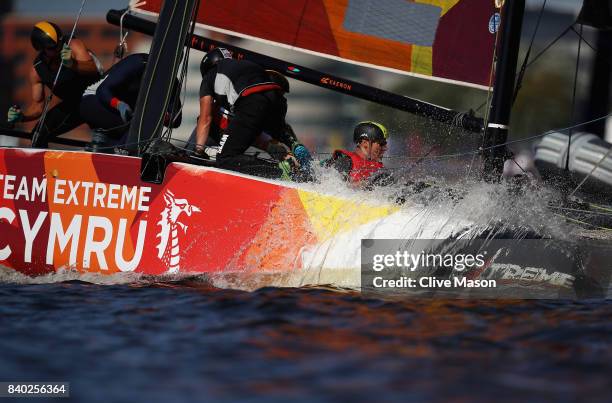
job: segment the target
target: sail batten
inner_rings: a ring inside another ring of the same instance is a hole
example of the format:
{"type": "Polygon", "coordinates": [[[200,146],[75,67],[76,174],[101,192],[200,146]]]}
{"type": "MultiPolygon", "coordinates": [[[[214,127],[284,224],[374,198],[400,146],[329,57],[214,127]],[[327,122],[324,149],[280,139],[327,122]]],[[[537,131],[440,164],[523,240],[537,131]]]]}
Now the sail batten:
{"type": "MultiPolygon", "coordinates": [[[[489,89],[495,35],[499,20],[493,0],[394,0],[295,0],[291,2],[280,0],[202,0],[197,21],[199,27],[231,35],[254,40],[327,58],[397,73],[483,89],[489,89]]],[[[135,10],[153,13],[158,13],[163,0],[149,0],[135,10]]]]}

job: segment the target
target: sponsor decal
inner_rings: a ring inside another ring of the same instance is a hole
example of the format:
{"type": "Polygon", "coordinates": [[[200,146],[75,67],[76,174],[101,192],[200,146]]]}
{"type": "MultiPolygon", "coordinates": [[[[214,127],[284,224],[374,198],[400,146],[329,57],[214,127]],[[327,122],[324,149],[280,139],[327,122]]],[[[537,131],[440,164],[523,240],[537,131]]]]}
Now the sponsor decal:
{"type": "Polygon", "coordinates": [[[223,134],[220,140],[218,152],[221,153],[229,135],[227,134],[223,134]]]}
{"type": "Polygon", "coordinates": [[[151,188],[146,186],[133,186],[87,181],[76,181],[56,178],[49,181],[47,177],[31,177],[0,174],[0,198],[15,202],[24,207],[24,202],[48,205],[48,210],[40,210],[33,205],[32,208],[20,208],[0,207],[0,221],[4,221],[19,229],[23,235],[23,244],[12,238],[5,244],[0,246],[0,261],[8,260],[13,253],[23,257],[23,263],[32,263],[34,243],[46,245],[45,264],[57,267],[66,261],[56,262],[60,255],[68,254],[68,266],[86,269],[91,269],[95,260],[100,270],[109,270],[109,266],[122,271],[133,271],[138,265],[142,256],[147,225],[146,219],[133,224],[129,216],[141,212],[148,212],[150,199],[151,188]],[[137,226],[137,239],[131,259],[125,259],[123,252],[126,247],[126,238],[131,239],[130,226],[137,226]],[[12,250],[20,245],[24,250],[12,250]],[[75,214],[66,213],[73,210],[75,214]]]}
{"type": "MultiPolygon", "coordinates": [[[[8,203],[0,203],[0,223],[10,225],[17,233],[13,235],[0,237],[0,262],[17,258],[26,265],[43,263],[55,267],[65,266],[87,271],[134,271],[141,262],[146,246],[148,224],[147,217],[150,213],[151,188],[147,186],[131,186],[93,181],[81,181],[55,178],[8,175],[0,174],[0,199],[8,203]]],[[[185,219],[202,210],[185,199],[176,197],[169,189],[163,193],[163,208],[156,223],[156,252],[169,274],[180,271],[180,241],[189,231],[185,219]]]]}
{"type": "Polygon", "coordinates": [[[500,13],[494,13],[490,18],[488,25],[489,33],[493,34],[497,32],[501,23],[501,18],[500,13]]]}
{"type": "Polygon", "coordinates": [[[351,85],[347,83],[335,80],[328,77],[324,77],[319,81],[323,84],[329,86],[343,89],[348,91],[352,90],[352,85],[351,85]]]}
{"type": "Polygon", "coordinates": [[[523,267],[519,265],[506,263],[494,263],[480,275],[481,278],[532,283],[543,283],[558,287],[571,288],[576,278],[569,274],[556,271],[550,272],[544,268],[540,267],[523,267]]]}
{"type": "Polygon", "coordinates": [[[164,194],[165,207],[160,216],[160,220],[156,223],[160,228],[159,232],[156,237],[160,239],[156,247],[158,251],[158,258],[166,265],[168,273],[177,273],[180,269],[180,242],[179,229],[181,229],[183,236],[187,234],[188,226],[179,220],[181,216],[185,215],[189,217],[194,213],[202,212],[199,208],[191,204],[185,199],[177,199],[172,192],[168,190],[164,194]]]}
{"type": "Polygon", "coordinates": [[[286,69],[290,72],[295,73],[299,73],[302,71],[298,68],[293,66],[290,66],[286,69]]]}

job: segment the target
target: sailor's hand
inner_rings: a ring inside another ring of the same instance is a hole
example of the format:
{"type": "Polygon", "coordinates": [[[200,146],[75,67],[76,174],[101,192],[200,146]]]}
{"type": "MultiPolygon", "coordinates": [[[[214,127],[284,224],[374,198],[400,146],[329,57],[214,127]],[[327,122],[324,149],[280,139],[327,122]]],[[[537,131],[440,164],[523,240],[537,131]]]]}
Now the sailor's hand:
{"type": "Polygon", "coordinates": [[[74,61],[72,58],[72,51],[68,44],[64,44],[61,51],[60,52],[60,56],[62,64],[67,67],[71,67],[74,63],[74,61]]]}
{"type": "Polygon", "coordinates": [[[288,154],[284,159],[284,161],[288,161],[291,165],[291,166],[295,168],[299,168],[301,166],[299,161],[294,155],[290,154],[288,154]]]}
{"type": "Polygon", "coordinates": [[[122,120],[126,123],[130,121],[132,117],[133,113],[131,107],[126,103],[120,100],[117,104],[116,108],[120,115],[122,120]]]}
{"type": "Polygon", "coordinates": [[[9,108],[7,115],[7,122],[11,124],[13,124],[22,120],[23,120],[23,114],[21,110],[18,105],[14,105],[9,108]]]}
{"type": "Polygon", "coordinates": [[[288,146],[282,143],[274,141],[271,141],[268,145],[266,151],[271,156],[278,161],[283,161],[289,155],[291,151],[288,146]]]}
{"type": "Polygon", "coordinates": [[[302,166],[308,166],[312,160],[312,157],[308,149],[301,143],[296,142],[292,144],[292,153],[296,158],[302,166]]]}
{"type": "Polygon", "coordinates": [[[278,164],[279,170],[280,168],[281,174],[280,179],[290,181],[295,178],[299,171],[299,165],[297,161],[293,156],[289,154],[285,159],[278,164]]]}
{"type": "Polygon", "coordinates": [[[195,150],[195,154],[199,157],[212,160],[216,159],[217,154],[219,153],[218,148],[199,145],[196,145],[195,150]]]}

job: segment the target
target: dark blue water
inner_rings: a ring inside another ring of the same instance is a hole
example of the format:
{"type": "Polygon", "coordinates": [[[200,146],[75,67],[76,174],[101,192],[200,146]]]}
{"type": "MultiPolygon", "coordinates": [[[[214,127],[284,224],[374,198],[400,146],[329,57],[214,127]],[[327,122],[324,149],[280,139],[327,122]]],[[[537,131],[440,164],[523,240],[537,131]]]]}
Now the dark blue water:
{"type": "Polygon", "coordinates": [[[424,401],[611,401],[612,385],[612,301],[568,301],[386,300],[366,298],[358,293],[327,289],[261,289],[255,292],[219,290],[199,282],[104,286],[77,282],[41,285],[0,285],[0,381],[70,381],[73,401],[93,402],[290,401],[302,402],[369,401],[419,402],[424,401]]]}

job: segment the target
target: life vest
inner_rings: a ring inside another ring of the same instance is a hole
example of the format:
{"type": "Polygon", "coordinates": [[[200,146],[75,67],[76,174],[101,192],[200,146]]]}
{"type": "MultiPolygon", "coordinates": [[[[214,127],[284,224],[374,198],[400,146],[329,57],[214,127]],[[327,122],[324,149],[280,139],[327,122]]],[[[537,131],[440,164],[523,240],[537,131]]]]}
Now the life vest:
{"type": "Polygon", "coordinates": [[[343,154],[351,158],[352,164],[351,169],[349,173],[349,177],[351,182],[358,182],[364,180],[368,178],[374,173],[384,167],[383,163],[377,161],[369,160],[361,157],[354,152],[349,151],[345,150],[335,150],[333,156],[334,159],[338,157],[339,154],[343,154]]]}

